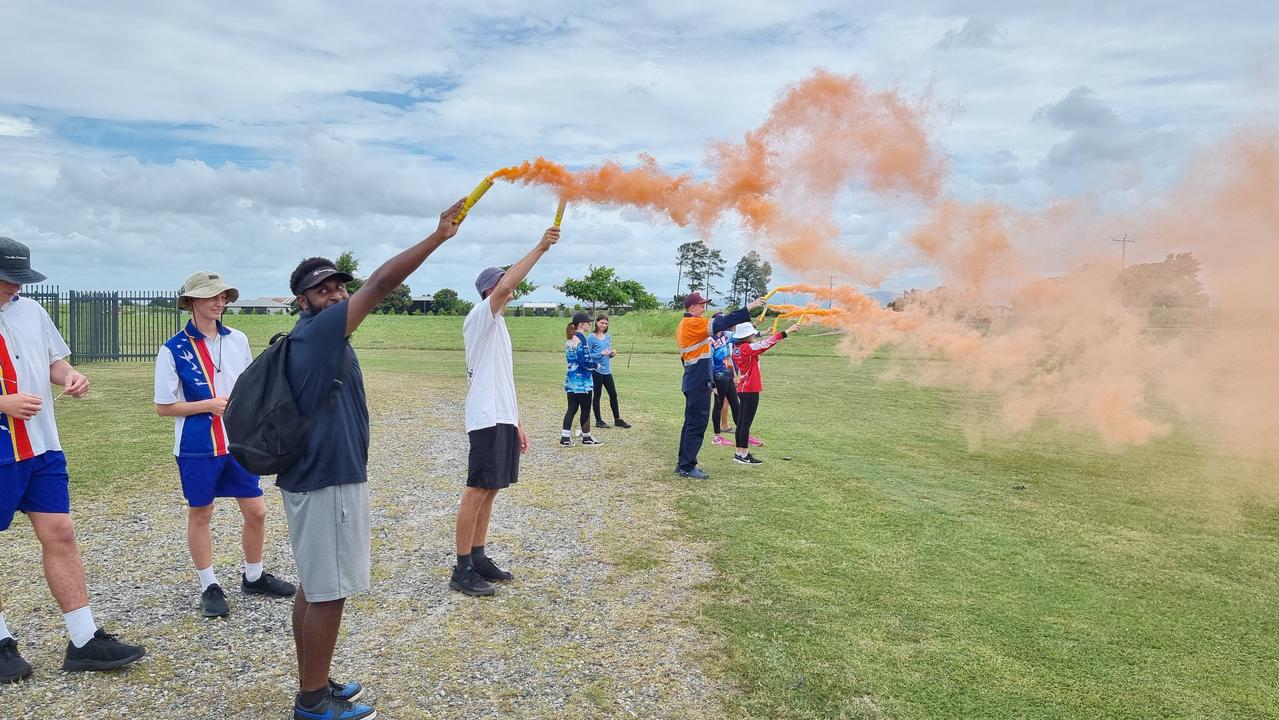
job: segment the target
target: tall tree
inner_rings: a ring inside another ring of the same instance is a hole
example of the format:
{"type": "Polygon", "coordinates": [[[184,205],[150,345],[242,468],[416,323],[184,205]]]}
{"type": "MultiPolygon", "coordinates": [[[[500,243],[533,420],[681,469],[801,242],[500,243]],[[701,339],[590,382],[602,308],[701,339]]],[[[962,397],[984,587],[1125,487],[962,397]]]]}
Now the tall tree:
{"type": "Polygon", "coordinates": [[[442,288],[434,293],[433,298],[433,305],[436,314],[442,314],[446,315],[453,314],[459,302],[459,297],[457,292],[449,288],[442,288]]]}
{"type": "Polygon", "coordinates": [[[714,281],[724,275],[726,262],[723,257],[719,249],[709,249],[705,256],[705,283],[706,295],[712,298],[714,294],[713,287],[714,281]]]}
{"type": "Polygon", "coordinates": [[[731,288],[730,292],[735,301],[743,305],[751,298],[759,297],[767,293],[771,281],[772,269],[771,265],[768,261],[764,261],[756,251],[750,251],[740,259],[736,265],[731,281],[731,288]]]}
{"type": "MultiPolygon", "coordinates": [[[[701,241],[691,241],[681,244],[677,249],[677,261],[678,271],[676,295],[681,294],[682,281],[686,277],[690,277],[690,284],[693,278],[688,273],[696,272],[700,255],[705,246],[701,241]]],[[[690,292],[694,289],[690,288],[690,292]]]]}

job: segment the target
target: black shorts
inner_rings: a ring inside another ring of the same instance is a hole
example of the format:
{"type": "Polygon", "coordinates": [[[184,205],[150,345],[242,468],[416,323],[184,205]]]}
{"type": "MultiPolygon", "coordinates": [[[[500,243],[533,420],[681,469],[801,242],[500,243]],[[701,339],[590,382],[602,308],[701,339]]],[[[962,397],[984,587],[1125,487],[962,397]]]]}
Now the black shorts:
{"type": "Polygon", "coordinates": [[[520,452],[520,443],[518,427],[508,424],[500,424],[490,427],[469,431],[470,446],[468,468],[467,486],[488,489],[503,489],[517,481],[520,452]]]}

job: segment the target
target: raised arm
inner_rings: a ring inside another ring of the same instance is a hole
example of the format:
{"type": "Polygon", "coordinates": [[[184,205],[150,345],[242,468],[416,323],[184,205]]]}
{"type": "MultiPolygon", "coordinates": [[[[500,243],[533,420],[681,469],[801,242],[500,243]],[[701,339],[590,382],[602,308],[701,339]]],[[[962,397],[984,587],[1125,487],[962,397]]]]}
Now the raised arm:
{"type": "Polygon", "coordinates": [[[535,248],[509,268],[503,275],[488,297],[491,312],[495,316],[502,312],[511,299],[515,290],[539,260],[559,238],[560,228],[552,227],[547,229],[535,248]]]}
{"type": "Polygon", "coordinates": [[[457,233],[460,223],[455,221],[455,216],[460,210],[465,197],[441,213],[437,229],[424,239],[388,260],[375,270],[356,293],[349,298],[346,322],[346,335],[351,335],[374,308],[393,291],[429,257],[432,252],[457,233]]]}

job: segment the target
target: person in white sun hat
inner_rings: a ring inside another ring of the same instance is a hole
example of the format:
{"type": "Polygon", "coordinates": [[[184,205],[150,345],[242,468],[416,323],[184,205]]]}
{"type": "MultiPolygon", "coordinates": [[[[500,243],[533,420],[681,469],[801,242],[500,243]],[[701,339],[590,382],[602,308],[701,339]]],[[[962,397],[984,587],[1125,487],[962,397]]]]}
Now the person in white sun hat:
{"type": "Polygon", "coordinates": [[[196,272],[188,278],[179,292],[178,307],[192,314],[187,324],[160,348],[155,362],[154,401],[157,415],[175,418],[174,454],[187,507],[187,541],[201,589],[200,607],[203,617],[226,617],[230,612],[229,603],[214,571],[210,526],[216,497],[235,498],[242,516],[241,544],[245,558],[240,587],[245,593],[285,598],[294,596],[295,586],[263,570],[263,552],[266,510],[259,477],[245,470],[230,453],[222,416],[237,379],[253,359],[246,335],[222,324],[223,311],[239,297],[239,291],[215,272],[196,272]]]}

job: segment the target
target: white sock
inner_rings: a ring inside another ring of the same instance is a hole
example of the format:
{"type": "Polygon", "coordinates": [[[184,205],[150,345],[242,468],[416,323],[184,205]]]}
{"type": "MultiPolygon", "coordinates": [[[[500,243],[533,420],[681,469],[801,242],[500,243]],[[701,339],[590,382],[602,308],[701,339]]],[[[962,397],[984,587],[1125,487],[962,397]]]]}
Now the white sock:
{"type": "Polygon", "coordinates": [[[260,579],[263,573],[263,563],[251,563],[246,560],[244,564],[245,579],[249,582],[254,582],[260,579]]]}
{"type": "Polygon", "coordinates": [[[201,586],[202,591],[214,584],[218,584],[214,570],[212,566],[204,569],[197,569],[197,573],[201,586]]]}
{"type": "Polygon", "coordinates": [[[12,636],[5,622],[5,614],[0,611],[0,641],[12,637],[12,636]]]}
{"type": "Polygon", "coordinates": [[[86,606],[63,615],[73,645],[77,648],[82,648],[94,637],[97,629],[90,607],[86,606]]]}
{"type": "Polygon", "coordinates": [[[572,435],[570,430],[562,430],[562,437],[571,437],[572,435]]]}

